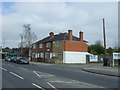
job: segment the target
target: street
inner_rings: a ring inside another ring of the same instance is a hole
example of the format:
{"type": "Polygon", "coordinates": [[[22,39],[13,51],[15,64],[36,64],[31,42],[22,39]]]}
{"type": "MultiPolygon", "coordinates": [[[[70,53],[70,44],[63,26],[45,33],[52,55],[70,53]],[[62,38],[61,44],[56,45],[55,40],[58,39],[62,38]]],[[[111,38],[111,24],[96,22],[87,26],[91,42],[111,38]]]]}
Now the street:
{"type": "Polygon", "coordinates": [[[30,65],[24,64],[18,64],[9,62],[5,62],[3,59],[2,63],[2,67],[0,67],[0,68],[2,71],[2,88],[39,88],[43,90],[48,89],[46,88],[51,88],[56,90],[60,88],[118,88],[118,78],[116,77],[102,75],[85,72],[80,69],[78,69],[74,67],[65,65],[53,64],[46,64],[36,65],[28,64],[30,65]]]}

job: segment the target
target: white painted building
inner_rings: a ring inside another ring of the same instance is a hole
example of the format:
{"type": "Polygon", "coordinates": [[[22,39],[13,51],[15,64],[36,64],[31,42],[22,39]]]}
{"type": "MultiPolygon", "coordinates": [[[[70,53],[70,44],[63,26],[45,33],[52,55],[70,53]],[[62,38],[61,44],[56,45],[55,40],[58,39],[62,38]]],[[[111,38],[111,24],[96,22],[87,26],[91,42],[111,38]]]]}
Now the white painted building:
{"type": "Polygon", "coordinates": [[[89,54],[88,52],[77,52],[67,51],[63,51],[63,63],[79,63],[86,64],[86,55],[90,55],[89,54]]]}

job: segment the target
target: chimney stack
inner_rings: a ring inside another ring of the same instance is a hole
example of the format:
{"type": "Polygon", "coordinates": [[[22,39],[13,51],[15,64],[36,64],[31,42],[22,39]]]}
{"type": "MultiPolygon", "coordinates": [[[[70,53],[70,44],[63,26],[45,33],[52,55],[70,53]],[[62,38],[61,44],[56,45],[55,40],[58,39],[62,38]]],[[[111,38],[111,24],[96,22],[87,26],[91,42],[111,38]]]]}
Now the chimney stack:
{"type": "Polygon", "coordinates": [[[83,32],[81,31],[80,30],[79,35],[80,41],[83,41],[83,32]]]}
{"type": "Polygon", "coordinates": [[[72,30],[68,30],[68,34],[69,40],[72,40],[72,30]]]}
{"type": "Polygon", "coordinates": [[[54,34],[55,33],[51,32],[49,34],[51,39],[54,35],[54,34]]]}

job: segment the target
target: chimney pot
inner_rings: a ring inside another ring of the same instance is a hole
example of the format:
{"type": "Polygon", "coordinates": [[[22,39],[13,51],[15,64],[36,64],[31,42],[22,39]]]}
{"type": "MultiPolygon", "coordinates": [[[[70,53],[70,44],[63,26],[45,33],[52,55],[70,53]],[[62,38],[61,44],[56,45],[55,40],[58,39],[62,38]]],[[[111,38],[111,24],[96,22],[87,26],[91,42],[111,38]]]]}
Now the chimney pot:
{"type": "Polygon", "coordinates": [[[72,30],[68,30],[69,41],[70,40],[72,40],[72,30]]]}
{"type": "Polygon", "coordinates": [[[83,41],[83,32],[81,31],[80,30],[79,35],[80,41],[83,41]]]}
{"type": "Polygon", "coordinates": [[[54,35],[54,34],[55,33],[51,32],[49,34],[51,39],[54,35]]]}

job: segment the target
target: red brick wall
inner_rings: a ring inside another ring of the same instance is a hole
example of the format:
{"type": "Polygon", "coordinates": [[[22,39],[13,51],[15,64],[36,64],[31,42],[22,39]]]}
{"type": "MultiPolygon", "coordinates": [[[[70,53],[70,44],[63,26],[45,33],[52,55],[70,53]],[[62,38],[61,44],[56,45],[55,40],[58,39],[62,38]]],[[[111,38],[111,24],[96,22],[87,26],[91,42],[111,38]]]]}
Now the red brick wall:
{"type": "Polygon", "coordinates": [[[88,45],[86,43],[75,41],[64,41],[64,51],[71,51],[84,52],[88,52],[88,45]]]}
{"type": "MultiPolygon", "coordinates": [[[[36,46],[37,44],[36,49],[33,49],[32,47],[32,53],[38,53],[43,52],[44,54],[44,60],[45,58],[45,53],[48,52],[52,52],[52,44],[54,43],[50,42],[51,43],[51,47],[47,48],[46,45],[46,43],[43,43],[43,48],[39,48],[39,44],[37,43],[36,42],[36,46]],[[49,50],[50,51],[47,50],[48,48],[49,50]]],[[[41,59],[37,58],[38,59],[32,58],[32,61],[41,61],[41,59]]]]}

